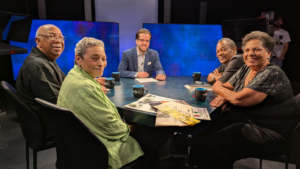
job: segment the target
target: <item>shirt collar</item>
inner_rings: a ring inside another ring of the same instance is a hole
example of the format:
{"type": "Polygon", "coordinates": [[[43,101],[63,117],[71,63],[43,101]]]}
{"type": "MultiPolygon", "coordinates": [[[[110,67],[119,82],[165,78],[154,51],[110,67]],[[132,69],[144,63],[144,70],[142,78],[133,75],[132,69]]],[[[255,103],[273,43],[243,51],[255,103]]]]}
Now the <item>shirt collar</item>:
{"type": "MultiPolygon", "coordinates": [[[[138,48],[139,47],[136,47],[137,53],[138,58],[140,55],[141,57],[143,56],[139,53],[138,48]]],[[[144,53],[144,57],[146,55],[147,51],[144,53]]]]}
{"type": "Polygon", "coordinates": [[[50,62],[55,62],[55,60],[53,61],[48,58],[40,49],[36,47],[32,47],[32,48],[31,52],[37,54],[38,54],[38,56],[43,58],[50,62]]]}

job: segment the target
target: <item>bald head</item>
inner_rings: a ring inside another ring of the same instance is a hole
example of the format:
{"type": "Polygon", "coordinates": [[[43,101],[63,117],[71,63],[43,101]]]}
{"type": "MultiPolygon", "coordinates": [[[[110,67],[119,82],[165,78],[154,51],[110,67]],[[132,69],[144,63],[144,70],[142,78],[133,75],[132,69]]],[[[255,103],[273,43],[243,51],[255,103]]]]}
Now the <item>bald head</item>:
{"type": "Polygon", "coordinates": [[[52,24],[48,24],[40,26],[36,32],[36,36],[37,38],[40,34],[44,34],[49,31],[50,28],[54,27],[60,30],[59,28],[52,24]]]}
{"type": "Polygon", "coordinates": [[[62,34],[60,29],[54,25],[50,24],[48,24],[40,26],[36,32],[36,36],[35,40],[37,44],[37,48],[41,50],[50,60],[55,60],[60,56],[64,49],[64,38],[62,34]]]}

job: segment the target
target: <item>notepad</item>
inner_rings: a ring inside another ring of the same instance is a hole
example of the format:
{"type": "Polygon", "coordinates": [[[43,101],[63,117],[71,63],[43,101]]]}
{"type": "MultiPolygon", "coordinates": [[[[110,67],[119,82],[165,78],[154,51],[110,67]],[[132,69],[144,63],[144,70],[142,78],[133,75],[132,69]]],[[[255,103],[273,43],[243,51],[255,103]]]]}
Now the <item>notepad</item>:
{"type": "Polygon", "coordinates": [[[150,82],[158,82],[158,80],[151,78],[136,78],[134,79],[141,83],[150,82]]]}

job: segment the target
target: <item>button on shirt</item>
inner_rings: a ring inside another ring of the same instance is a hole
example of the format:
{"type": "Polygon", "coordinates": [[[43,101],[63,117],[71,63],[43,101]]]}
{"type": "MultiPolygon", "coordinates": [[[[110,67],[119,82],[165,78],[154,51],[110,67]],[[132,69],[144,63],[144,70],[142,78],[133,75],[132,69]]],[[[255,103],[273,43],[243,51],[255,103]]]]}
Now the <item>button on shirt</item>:
{"type": "MultiPolygon", "coordinates": [[[[145,51],[144,55],[140,54],[138,50],[137,49],[138,63],[138,72],[140,72],[144,71],[144,67],[145,57],[146,52],[145,51]]],[[[134,76],[135,77],[137,77],[137,73],[138,74],[137,72],[134,76]]]]}

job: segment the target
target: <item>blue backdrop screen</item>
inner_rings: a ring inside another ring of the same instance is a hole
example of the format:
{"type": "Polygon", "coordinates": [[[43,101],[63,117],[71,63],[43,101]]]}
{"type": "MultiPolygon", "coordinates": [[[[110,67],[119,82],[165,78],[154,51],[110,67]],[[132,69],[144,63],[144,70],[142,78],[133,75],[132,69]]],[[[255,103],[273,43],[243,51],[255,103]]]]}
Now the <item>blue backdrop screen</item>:
{"type": "Polygon", "coordinates": [[[105,45],[105,50],[108,64],[104,71],[104,76],[109,76],[112,72],[117,71],[118,66],[119,62],[119,23],[103,22],[97,22],[75,21],[68,21],[46,20],[33,20],[29,37],[28,43],[22,43],[18,42],[10,41],[10,44],[16,46],[29,49],[27,54],[19,54],[11,55],[12,59],[14,78],[16,80],[19,71],[25,59],[30,52],[32,47],[36,47],[35,36],[36,30],[41,26],[45,24],[51,24],[55,25],[61,29],[63,35],[67,37],[65,44],[65,49],[61,55],[56,61],[64,73],[66,74],[74,67],[74,63],[75,55],[74,51],[76,43],[84,37],[91,37],[102,40],[105,45]]]}
{"type": "Polygon", "coordinates": [[[202,75],[207,75],[219,66],[220,62],[216,56],[216,46],[218,41],[223,37],[222,32],[221,25],[198,25],[176,24],[152,24],[144,23],[144,28],[149,29],[152,35],[151,43],[150,44],[150,48],[158,51],[162,65],[165,71],[167,76],[191,76],[195,72],[201,72],[202,75]]]}

